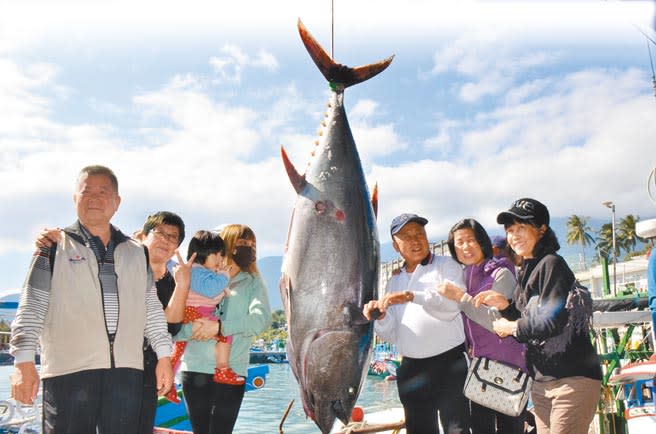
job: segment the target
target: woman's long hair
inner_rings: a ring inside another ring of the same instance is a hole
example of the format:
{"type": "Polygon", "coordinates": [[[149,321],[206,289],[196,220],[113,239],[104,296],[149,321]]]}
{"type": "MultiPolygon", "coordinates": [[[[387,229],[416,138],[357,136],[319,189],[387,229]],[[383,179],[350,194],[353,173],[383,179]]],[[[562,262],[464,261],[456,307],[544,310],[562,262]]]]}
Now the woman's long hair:
{"type": "MultiPolygon", "coordinates": [[[[254,232],[248,226],[240,224],[231,224],[226,226],[221,230],[220,235],[225,244],[225,255],[228,260],[234,263],[233,258],[232,260],[234,250],[237,245],[237,240],[241,239],[246,240],[250,240],[256,243],[256,238],[254,232]]],[[[247,270],[241,270],[246,271],[252,274],[259,274],[259,271],[257,267],[256,261],[254,261],[247,270]]]]}

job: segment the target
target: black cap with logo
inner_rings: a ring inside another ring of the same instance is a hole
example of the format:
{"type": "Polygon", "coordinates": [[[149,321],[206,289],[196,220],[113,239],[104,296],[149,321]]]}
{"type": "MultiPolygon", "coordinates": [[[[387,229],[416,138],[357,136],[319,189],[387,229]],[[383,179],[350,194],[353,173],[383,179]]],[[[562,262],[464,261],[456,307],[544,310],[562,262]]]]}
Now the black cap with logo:
{"type": "Polygon", "coordinates": [[[505,225],[510,224],[515,220],[526,221],[530,221],[537,226],[540,226],[544,224],[548,226],[550,220],[549,213],[546,206],[537,200],[529,198],[522,198],[515,201],[511,206],[509,210],[499,213],[497,217],[497,223],[505,225]]]}

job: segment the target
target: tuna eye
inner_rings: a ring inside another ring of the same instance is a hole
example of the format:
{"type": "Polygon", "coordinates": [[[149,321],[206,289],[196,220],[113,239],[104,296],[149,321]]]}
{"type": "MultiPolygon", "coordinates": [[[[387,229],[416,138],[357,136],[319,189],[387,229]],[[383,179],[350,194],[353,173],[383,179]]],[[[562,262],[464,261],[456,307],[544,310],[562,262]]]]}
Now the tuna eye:
{"type": "Polygon", "coordinates": [[[315,203],[315,209],[317,213],[321,214],[325,213],[327,207],[325,203],[321,201],[319,201],[315,203]]]}

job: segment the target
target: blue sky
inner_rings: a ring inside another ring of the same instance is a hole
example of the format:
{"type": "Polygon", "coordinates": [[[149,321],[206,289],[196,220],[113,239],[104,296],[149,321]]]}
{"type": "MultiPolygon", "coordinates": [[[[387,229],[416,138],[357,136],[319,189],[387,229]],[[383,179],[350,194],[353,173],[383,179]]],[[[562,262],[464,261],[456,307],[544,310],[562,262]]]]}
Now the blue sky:
{"type": "MultiPolygon", "coordinates": [[[[306,165],[328,96],[327,85],[302,46],[295,25],[299,17],[326,49],[330,50],[330,0],[217,2],[105,1],[40,1],[0,2],[0,289],[21,286],[36,233],[44,226],[65,226],[75,219],[71,195],[78,169],[89,164],[105,164],[117,172],[123,201],[114,222],[128,233],[138,228],[149,213],[163,209],[179,212],[191,231],[234,222],[248,223],[258,235],[259,256],[281,255],[295,196],[279,158],[282,144],[300,170],[306,165]]],[[[619,217],[631,213],[647,218],[656,216],[646,188],[649,173],[655,165],[656,109],[646,40],[639,29],[654,37],[654,2],[427,1],[335,0],[335,59],[352,67],[396,55],[390,67],[379,76],[346,91],[347,112],[369,182],[379,184],[379,225],[383,243],[392,217],[404,211],[416,212],[430,218],[429,235],[437,241],[460,218],[474,216],[495,233],[495,215],[517,197],[532,196],[546,203],[554,216],[580,215],[611,219],[603,200],[614,200],[619,217]]]]}

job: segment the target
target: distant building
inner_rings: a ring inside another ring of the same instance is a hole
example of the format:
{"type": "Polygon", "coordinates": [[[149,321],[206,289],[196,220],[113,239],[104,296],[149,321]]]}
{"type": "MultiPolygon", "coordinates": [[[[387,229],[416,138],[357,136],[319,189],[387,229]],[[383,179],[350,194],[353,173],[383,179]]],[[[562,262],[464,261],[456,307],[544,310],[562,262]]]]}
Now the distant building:
{"type": "MultiPolygon", "coordinates": [[[[617,274],[617,295],[636,292],[647,293],[647,268],[648,260],[647,256],[636,256],[627,261],[617,262],[616,266],[617,274]]],[[[603,294],[603,270],[601,265],[596,265],[587,270],[581,271],[575,273],[576,277],[582,284],[588,288],[594,297],[601,297],[603,294]]],[[[614,279],[612,263],[608,267],[608,274],[610,282],[611,293],[612,292],[614,279]]]]}

